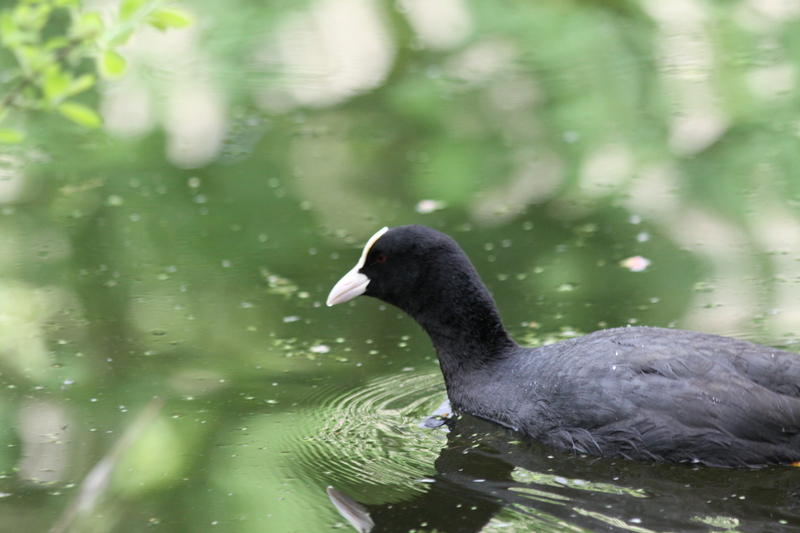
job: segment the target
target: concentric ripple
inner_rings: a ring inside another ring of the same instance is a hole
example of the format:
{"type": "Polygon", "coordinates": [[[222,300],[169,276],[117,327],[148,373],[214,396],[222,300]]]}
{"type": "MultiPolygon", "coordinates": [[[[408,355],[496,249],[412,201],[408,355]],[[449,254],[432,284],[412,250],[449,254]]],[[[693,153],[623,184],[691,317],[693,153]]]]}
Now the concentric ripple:
{"type": "Polygon", "coordinates": [[[313,478],[339,488],[358,487],[360,492],[370,486],[381,489],[358,498],[365,503],[379,503],[391,493],[396,498],[398,489],[405,493],[410,487],[415,492],[423,489],[425,479],[435,474],[433,465],[446,438],[442,431],[421,428],[417,425],[438,406],[445,397],[444,385],[437,368],[429,372],[406,372],[372,380],[357,390],[339,391],[323,391],[315,410],[316,426],[314,434],[307,437],[299,454],[301,459],[313,478]]]}

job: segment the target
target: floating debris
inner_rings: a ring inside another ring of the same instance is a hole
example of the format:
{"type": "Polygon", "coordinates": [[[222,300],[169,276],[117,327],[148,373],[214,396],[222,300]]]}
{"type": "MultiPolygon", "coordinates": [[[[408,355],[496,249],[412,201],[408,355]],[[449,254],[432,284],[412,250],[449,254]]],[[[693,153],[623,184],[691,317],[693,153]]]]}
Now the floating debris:
{"type": "Polygon", "coordinates": [[[422,200],[416,204],[415,210],[421,214],[427,214],[439,210],[443,209],[447,206],[444,202],[430,199],[425,199],[427,200],[422,200]]]}
{"type": "MultiPolygon", "coordinates": [[[[560,331],[543,333],[536,332],[524,333],[519,337],[519,341],[522,346],[529,347],[541,347],[584,335],[584,333],[570,327],[563,327],[560,331]]],[[[540,327],[540,325],[532,321],[527,327],[536,328],[540,327]]]]}
{"type": "Polygon", "coordinates": [[[323,354],[330,352],[330,347],[324,344],[318,344],[309,348],[309,349],[312,353],[323,354]]]}
{"type": "Polygon", "coordinates": [[[642,256],[634,256],[623,260],[619,264],[633,272],[640,272],[646,270],[651,263],[651,261],[647,259],[642,256]]]}
{"type": "Polygon", "coordinates": [[[260,272],[268,285],[268,292],[271,294],[275,294],[282,295],[288,298],[298,291],[298,286],[296,285],[288,279],[280,276],[271,272],[265,268],[261,268],[260,272]]]}
{"type": "Polygon", "coordinates": [[[107,205],[112,206],[120,206],[124,204],[124,200],[122,196],[111,194],[113,195],[109,195],[106,201],[107,205]]]}

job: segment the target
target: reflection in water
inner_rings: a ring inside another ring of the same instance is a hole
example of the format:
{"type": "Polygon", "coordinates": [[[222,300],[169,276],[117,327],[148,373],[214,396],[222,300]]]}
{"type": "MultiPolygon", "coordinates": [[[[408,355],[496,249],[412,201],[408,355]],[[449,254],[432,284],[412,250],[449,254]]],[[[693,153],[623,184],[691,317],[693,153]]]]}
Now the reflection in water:
{"type": "Polygon", "coordinates": [[[22,449],[20,460],[17,466],[20,478],[32,484],[44,484],[60,482],[64,479],[68,467],[72,429],[70,425],[71,418],[62,405],[44,401],[30,400],[25,402],[19,410],[17,429],[20,438],[22,449]]]}
{"type": "Polygon", "coordinates": [[[144,409],[132,424],[128,426],[121,438],[117,440],[105,456],[100,459],[89,472],[81,484],[76,496],[53,527],[50,529],[50,533],[63,533],[69,530],[78,519],[89,516],[96,508],[99,501],[106,493],[111,482],[113,473],[123,457],[153,422],[161,411],[164,405],[163,399],[154,398],[144,409]]]}
{"type": "Polygon", "coordinates": [[[425,458],[431,453],[419,444],[433,445],[441,431],[418,428],[420,406],[433,405],[442,395],[431,375],[404,375],[378,380],[349,396],[330,400],[324,413],[334,421],[324,427],[318,440],[313,440],[305,463],[318,470],[313,476],[332,485],[327,492],[338,511],[360,532],[437,531],[441,532],[530,531],[791,531],[800,521],[800,471],[782,466],[758,469],[726,469],[618,461],[554,452],[516,433],[467,415],[458,417],[433,463],[435,474],[426,476],[425,458]],[[384,433],[388,427],[397,438],[389,441],[374,437],[384,433]],[[396,490],[401,485],[417,488],[413,491],[396,490]],[[400,461],[403,450],[412,463],[400,461]]]}
{"type": "MultiPolygon", "coordinates": [[[[289,97],[294,105],[325,106],[341,102],[360,92],[378,87],[385,80],[394,58],[395,48],[384,21],[385,17],[376,3],[363,0],[324,0],[316,3],[306,12],[288,18],[279,30],[277,47],[281,65],[287,72],[287,92],[282,99],[280,93],[269,90],[259,100],[266,109],[273,110],[289,97]]],[[[268,65],[275,58],[271,49],[264,54],[268,65]]]]}

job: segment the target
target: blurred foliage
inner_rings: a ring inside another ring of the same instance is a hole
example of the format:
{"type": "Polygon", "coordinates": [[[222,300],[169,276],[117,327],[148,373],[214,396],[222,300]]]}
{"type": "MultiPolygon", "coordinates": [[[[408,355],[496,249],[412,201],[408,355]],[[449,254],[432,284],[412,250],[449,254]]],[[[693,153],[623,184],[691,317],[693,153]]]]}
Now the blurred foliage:
{"type": "MultiPolygon", "coordinates": [[[[186,0],[180,5],[132,0],[110,4],[52,0],[1,2],[0,89],[5,110],[0,151],[0,461],[0,492],[19,497],[0,499],[0,520],[21,531],[44,531],[66,507],[80,481],[111,449],[153,395],[166,399],[162,413],[120,460],[106,499],[108,531],[208,531],[318,531],[337,522],[323,489],[339,477],[334,456],[324,471],[302,451],[347,415],[329,400],[374,378],[406,369],[438,373],[429,341],[411,321],[369,299],[329,310],[322,304],[331,285],[354,264],[364,240],[379,226],[421,222],[452,234],[470,255],[495,296],[511,333],[532,346],[593,329],[631,324],[677,325],[792,345],[791,325],[798,314],[798,262],[800,14],[778,3],[681,1],[671,9],[656,2],[577,0],[481,0],[427,3],[457,9],[436,14],[433,34],[414,16],[427,2],[339,0],[277,2],[186,0]],[[18,472],[26,424],[17,411],[30,397],[64,407],[62,425],[74,430],[57,482],[44,486],[18,472]],[[641,273],[621,266],[638,255],[651,262],[641,273]]],[[[439,450],[405,448],[397,436],[391,446],[425,477],[421,464],[439,450]]],[[[366,438],[355,446],[375,446],[380,457],[385,441],[366,438]]],[[[356,418],[380,423],[365,404],[356,418]]]]}
{"type": "MultiPolygon", "coordinates": [[[[13,55],[16,65],[3,71],[3,95],[0,101],[0,120],[15,123],[25,122],[23,117],[13,115],[34,110],[55,111],[76,123],[89,128],[98,128],[103,120],[93,107],[72,98],[93,88],[97,81],[97,74],[109,81],[123,76],[127,66],[126,61],[115,49],[128,42],[138,28],[146,24],[162,30],[185,27],[192,23],[188,13],[161,0],[124,0],[110,22],[98,11],[84,10],[81,0],[19,0],[14,7],[0,11],[0,45],[13,55]]],[[[19,143],[25,137],[21,129],[2,128],[0,132],[0,143],[19,143]]]]}

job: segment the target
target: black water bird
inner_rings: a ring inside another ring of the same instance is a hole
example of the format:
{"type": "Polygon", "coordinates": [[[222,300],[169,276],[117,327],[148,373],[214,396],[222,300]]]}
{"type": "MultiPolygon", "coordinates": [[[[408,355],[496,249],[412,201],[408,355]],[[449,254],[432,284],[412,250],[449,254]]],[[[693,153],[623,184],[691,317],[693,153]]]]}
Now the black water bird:
{"type": "Polygon", "coordinates": [[[492,297],[465,253],[452,238],[427,227],[414,225],[382,229],[369,240],[357,265],[334,286],[327,301],[329,306],[366,294],[398,307],[415,319],[431,338],[439,360],[450,401],[455,409],[521,432],[555,448],[608,457],[671,462],[691,462],[717,466],[751,466],[800,463],[800,355],[731,338],[688,331],[645,327],[629,327],[604,330],[537,349],[518,346],[506,332],[492,297]]]}

